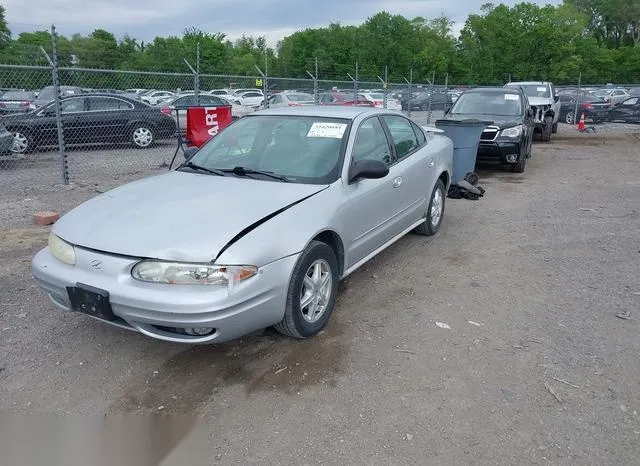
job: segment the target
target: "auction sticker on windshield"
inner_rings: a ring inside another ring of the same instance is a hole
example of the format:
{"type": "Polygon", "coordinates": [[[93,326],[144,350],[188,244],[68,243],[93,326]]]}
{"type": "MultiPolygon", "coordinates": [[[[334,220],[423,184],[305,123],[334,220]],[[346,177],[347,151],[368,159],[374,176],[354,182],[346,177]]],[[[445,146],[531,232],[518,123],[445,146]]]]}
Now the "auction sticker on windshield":
{"type": "Polygon", "coordinates": [[[547,88],[545,87],[537,87],[537,91],[539,92],[543,92],[547,91],[547,88]]]}
{"type": "Polygon", "coordinates": [[[341,123],[332,123],[314,122],[308,132],[307,137],[316,137],[331,138],[335,138],[339,139],[343,137],[347,124],[341,123]]]}
{"type": "Polygon", "coordinates": [[[519,100],[519,96],[516,94],[505,94],[504,96],[505,100],[511,100],[515,101],[519,100]]]}

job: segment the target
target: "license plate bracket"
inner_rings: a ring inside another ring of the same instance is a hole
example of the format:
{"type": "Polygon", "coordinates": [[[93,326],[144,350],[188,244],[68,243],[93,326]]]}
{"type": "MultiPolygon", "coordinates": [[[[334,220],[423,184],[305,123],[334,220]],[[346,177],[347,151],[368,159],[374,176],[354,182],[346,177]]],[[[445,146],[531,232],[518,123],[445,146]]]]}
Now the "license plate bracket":
{"type": "Polygon", "coordinates": [[[109,298],[109,293],[110,292],[81,283],[76,283],[76,286],[67,287],[67,291],[72,309],[78,312],[89,315],[102,320],[112,321],[117,318],[113,312],[109,298]]]}

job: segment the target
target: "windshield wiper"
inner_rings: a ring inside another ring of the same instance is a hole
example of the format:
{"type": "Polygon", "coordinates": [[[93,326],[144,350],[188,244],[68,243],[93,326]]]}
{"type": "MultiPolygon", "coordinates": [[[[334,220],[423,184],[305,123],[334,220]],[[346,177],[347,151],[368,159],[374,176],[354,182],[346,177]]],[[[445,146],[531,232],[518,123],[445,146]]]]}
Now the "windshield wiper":
{"type": "Polygon", "coordinates": [[[188,162],[185,164],[177,168],[190,168],[194,170],[201,171],[212,174],[220,176],[226,176],[224,172],[220,170],[214,169],[210,169],[196,164],[192,162],[188,162]]]}
{"type": "Polygon", "coordinates": [[[250,175],[262,175],[270,177],[277,180],[285,182],[289,182],[288,178],[282,175],[275,174],[274,172],[268,171],[251,169],[241,166],[237,166],[232,169],[222,169],[223,172],[228,173],[232,173],[238,176],[246,176],[254,178],[250,175]]]}

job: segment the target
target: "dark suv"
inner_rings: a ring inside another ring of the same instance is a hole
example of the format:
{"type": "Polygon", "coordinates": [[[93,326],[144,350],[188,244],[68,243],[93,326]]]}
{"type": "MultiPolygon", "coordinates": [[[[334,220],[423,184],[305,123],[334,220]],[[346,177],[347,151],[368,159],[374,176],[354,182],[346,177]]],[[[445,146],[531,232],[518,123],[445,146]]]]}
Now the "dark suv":
{"type": "Polygon", "coordinates": [[[477,88],[463,92],[444,118],[448,119],[460,120],[469,119],[476,119],[493,122],[482,132],[478,152],[478,160],[496,162],[509,166],[515,172],[522,173],[525,169],[527,159],[531,157],[532,141],[535,127],[534,116],[527,97],[521,89],[515,88],[477,88]]]}

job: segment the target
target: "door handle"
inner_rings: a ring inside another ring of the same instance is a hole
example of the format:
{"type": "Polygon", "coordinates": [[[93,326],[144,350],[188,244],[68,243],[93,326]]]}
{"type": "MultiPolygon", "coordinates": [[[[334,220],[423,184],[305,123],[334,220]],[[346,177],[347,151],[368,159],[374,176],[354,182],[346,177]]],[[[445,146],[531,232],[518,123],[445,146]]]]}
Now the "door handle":
{"type": "Polygon", "coordinates": [[[393,187],[396,188],[397,188],[401,186],[403,181],[401,177],[396,177],[393,181],[393,187]]]}

